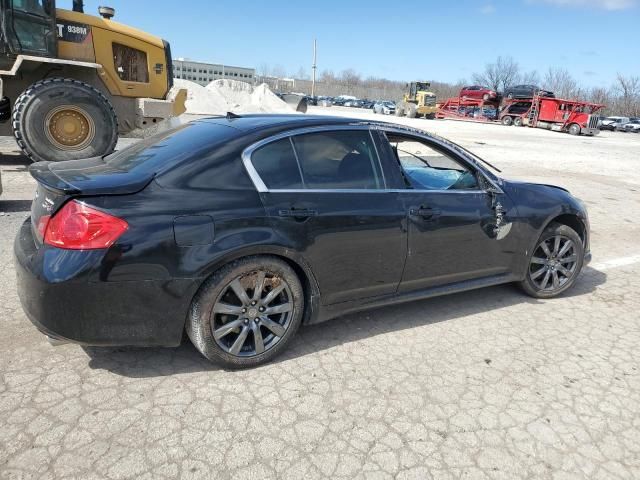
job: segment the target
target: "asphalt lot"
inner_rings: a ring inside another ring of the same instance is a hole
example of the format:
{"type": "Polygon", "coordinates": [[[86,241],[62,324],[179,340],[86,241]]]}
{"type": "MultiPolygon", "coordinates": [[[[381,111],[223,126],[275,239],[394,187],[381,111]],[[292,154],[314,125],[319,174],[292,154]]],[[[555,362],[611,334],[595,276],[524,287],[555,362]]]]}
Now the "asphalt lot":
{"type": "MultiPolygon", "coordinates": [[[[0,320],[2,328],[0,355],[0,478],[32,479],[75,478],[211,478],[530,479],[640,479],[640,203],[640,135],[608,133],[590,139],[525,128],[401,119],[406,123],[433,130],[471,149],[503,169],[506,176],[566,186],[590,207],[593,261],[572,290],[557,300],[534,300],[507,285],[355,314],[301,330],[291,350],[272,364],[246,371],[224,371],[207,363],[188,342],[175,349],[85,348],[72,345],[51,347],[24,316],[15,291],[12,242],[19,225],[27,215],[34,185],[12,139],[0,139],[3,192],[0,202],[0,320]]],[[[367,119],[372,114],[348,111],[367,119]]]]}

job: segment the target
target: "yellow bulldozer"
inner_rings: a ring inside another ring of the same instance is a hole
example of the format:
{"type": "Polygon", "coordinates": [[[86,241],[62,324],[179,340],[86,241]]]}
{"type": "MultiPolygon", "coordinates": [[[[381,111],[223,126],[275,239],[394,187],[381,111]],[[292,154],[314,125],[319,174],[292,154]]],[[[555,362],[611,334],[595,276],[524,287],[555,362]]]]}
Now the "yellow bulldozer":
{"type": "Polygon", "coordinates": [[[182,114],[185,110],[186,90],[172,89],[173,81],[172,62],[169,43],[158,37],[113,21],[115,10],[109,7],[99,7],[99,16],[85,14],[82,0],[73,0],[72,10],[56,9],[55,0],[0,0],[0,134],[8,135],[12,132],[19,146],[32,161],[55,161],[102,156],[113,152],[119,135],[150,127],[167,118],[182,114]]]}
{"type": "Polygon", "coordinates": [[[430,82],[412,82],[406,85],[406,90],[403,96],[403,100],[397,104],[395,112],[396,116],[406,116],[410,118],[414,118],[418,116],[433,119],[437,110],[436,101],[436,96],[433,92],[429,91],[430,86],[430,82]]]}

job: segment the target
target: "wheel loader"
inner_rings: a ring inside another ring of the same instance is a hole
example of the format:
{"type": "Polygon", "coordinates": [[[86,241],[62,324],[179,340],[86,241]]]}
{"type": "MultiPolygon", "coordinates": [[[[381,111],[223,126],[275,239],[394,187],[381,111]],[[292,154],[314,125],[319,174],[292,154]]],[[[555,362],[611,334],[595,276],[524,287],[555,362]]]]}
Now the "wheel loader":
{"type": "Polygon", "coordinates": [[[114,150],[118,137],[139,129],[144,130],[163,120],[185,112],[186,90],[172,89],[173,79],[170,44],[158,37],[113,21],[114,9],[100,6],[98,16],[85,14],[82,0],[73,0],[72,10],[56,9],[55,0],[0,0],[0,134],[8,135],[12,132],[20,148],[33,161],[56,161],[103,156],[114,150]]]}
{"type": "Polygon", "coordinates": [[[404,93],[403,100],[396,105],[395,116],[406,116],[412,118],[419,116],[423,116],[427,118],[433,119],[437,110],[436,101],[436,95],[429,90],[430,86],[430,82],[412,82],[406,85],[406,92],[404,93]]]}

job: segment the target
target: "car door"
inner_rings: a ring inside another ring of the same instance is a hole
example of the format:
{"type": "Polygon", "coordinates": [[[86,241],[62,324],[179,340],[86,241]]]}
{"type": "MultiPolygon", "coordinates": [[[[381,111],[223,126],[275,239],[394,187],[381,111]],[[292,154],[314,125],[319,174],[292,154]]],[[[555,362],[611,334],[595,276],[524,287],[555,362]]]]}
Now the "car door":
{"type": "Polygon", "coordinates": [[[274,242],[300,252],[313,271],[319,286],[322,304],[331,304],[349,300],[395,293],[401,279],[407,248],[407,234],[404,225],[406,216],[404,205],[398,192],[387,192],[375,144],[367,127],[352,127],[345,129],[335,127],[307,129],[264,141],[245,152],[245,161],[259,191],[273,229],[274,242]]]}
{"type": "Polygon", "coordinates": [[[510,216],[516,216],[511,200],[495,186],[496,192],[487,192],[488,179],[457,151],[434,139],[386,130],[385,135],[387,139],[392,163],[400,169],[405,185],[399,191],[407,213],[408,235],[408,249],[407,260],[399,291],[404,292],[486,277],[511,274],[516,264],[517,240],[511,231],[510,216]]]}

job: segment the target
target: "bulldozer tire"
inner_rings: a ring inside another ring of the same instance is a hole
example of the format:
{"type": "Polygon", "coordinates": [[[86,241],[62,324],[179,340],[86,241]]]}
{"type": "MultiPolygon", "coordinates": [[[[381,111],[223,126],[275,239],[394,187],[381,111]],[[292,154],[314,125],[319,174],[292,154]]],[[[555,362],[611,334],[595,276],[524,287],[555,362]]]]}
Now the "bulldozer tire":
{"type": "Polygon", "coordinates": [[[99,90],[88,84],[73,79],[61,78],[47,78],[31,85],[18,97],[13,107],[12,120],[12,128],[17,143],[27,157],[33,161],[58,161],[103,156],[112,152],[115,148],[118,137],[118,126],[116,114],[110,102],[99,90]]]}
{"type": "Polygon", "coordinates": [[[415,118],[417,114],[417,111],[415,106],[410,104],[410,105],[407,106],[406,111],[406,117],[411,118],[415,118]]]}
{"type": "Polygon", "coordinates": [[[397,105],[396,108],[395,112],[395,116],[400,117],[404,116],[405,112],[404,106],[402,105],[397,105]]]}

